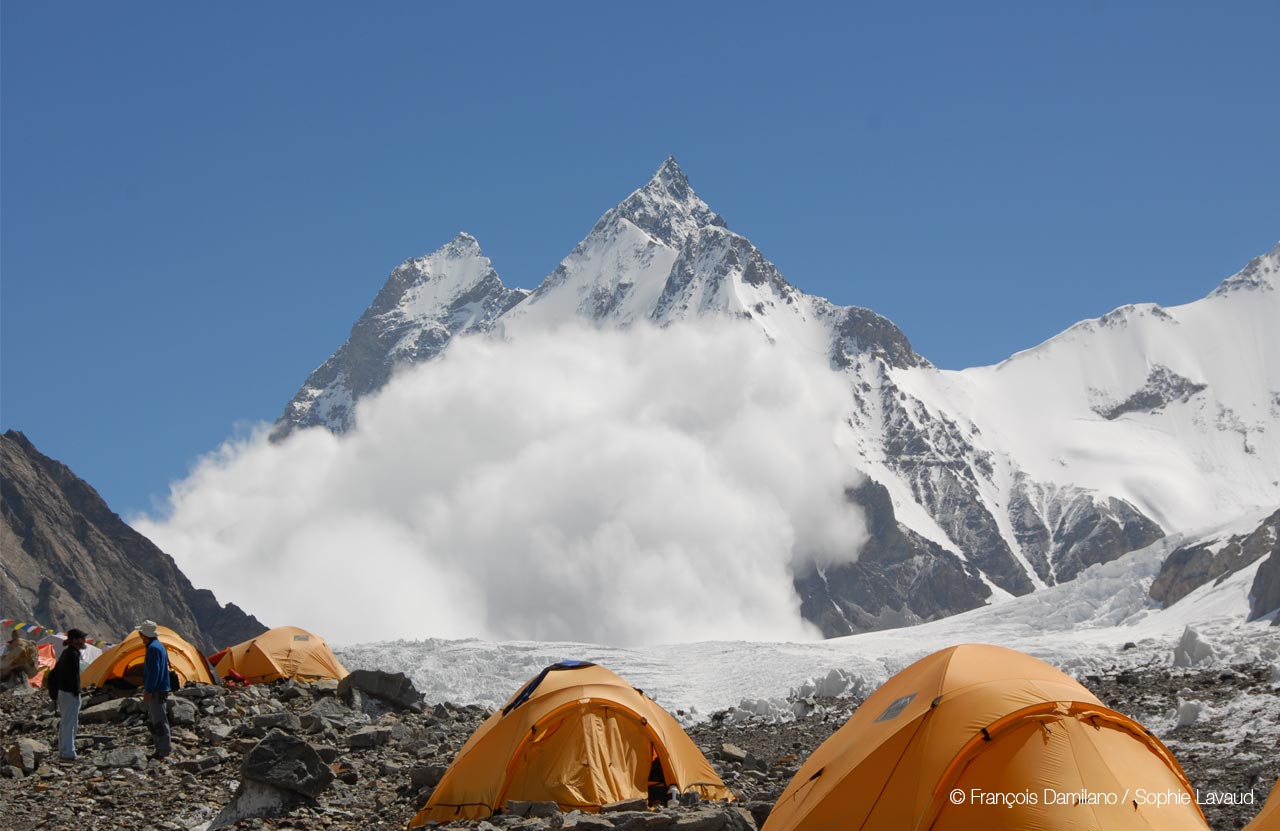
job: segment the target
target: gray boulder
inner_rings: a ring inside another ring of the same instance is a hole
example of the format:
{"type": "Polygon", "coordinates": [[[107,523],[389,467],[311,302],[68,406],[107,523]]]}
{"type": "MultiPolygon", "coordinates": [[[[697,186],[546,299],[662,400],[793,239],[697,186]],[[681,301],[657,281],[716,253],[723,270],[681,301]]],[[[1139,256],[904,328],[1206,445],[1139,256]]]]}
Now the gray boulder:
{"type": "Polygon", "coordinates": [[[423,711],[422,695],[415,689],[409,678],[402,673],[389,673],[377,670],[356,670],[340,681],[338,688],[338,697],[352,706],[358,707],[356,691],[392,705],[419,713],[423,711]]]}
{"type": "Polygon", "coordinates": [[[208,826],[206,831],[217,831],[235,826],[241,820],[255,818],[284,816],[299,806],[315,804],[314,800],[297,792],[254,780],[243,780],[239,786],[231,801],[225,806],[208,826]]]}
{"type": "MultiPolygon", "coordinates": [[[[630,810],[604,814],[613,824],[614,828],[618,831],[669,831],[674,828],[676,818],[674,814],[669,813],[651,812],[647,810],[647,803],[641,799],[627,802],[638,802],[646,804],[646,809],[630,810]]],[[[607,807],[601,810],[606,811],[607,807]]]]}
{"type": "Polygon", "coordinates": [[[345,706],[332,697],[326,697],[321,699],[303,713],[304,716],[313,715],[335,721],[346,719],[352,715],[351,709],[345,706]]]}
{"type": "Polygon", "coordinates": [[[38,740],[27,738],[20,738],[6,749],[5,760],[8,765],[18,769],[25,775],[29,775],[34,772],[49,754],[50,750],[48,745],[38,740]]]}
{"type": "Polygon", "coordinates": [[[773,806],[772,802],[758,800],[745,803],[739,807],[751,814],[755,824],[759,828],[763,828],[764,824],[772,810],[773,806]]]}
{"type": "Polygon", "coordinates": [[[138,769],[145,768],[147,763],[147,753],[139,747],[125,747],[110,750],[101,755],[97,761],[97,767],[102,768],[131,768],[138,769]]]}
{"type": "Polygon", "coordinates": [[[549,818],[559,813],[559,807],[556,802],[542,801],[528,801],[512,800],[506,806],[505,813],[511,816],[537,818],[549,818]]]}
{"type": "Polygon", "coordinates": [[[382,746],[388,744],[391,739],[393,730],[389,727],[373,726],[367,726],[349,735],[347,744],[352,748],[369,748],[382,746]]]}
{"type": "Polygon", "coordinates": [[[206,723],[202,729],[202,734],[206,741],[213,744],[221,743],[227,741],[235,730],[229,725],[224,723],[210,724],[206,723]]]}
{"type": "Polygon", "coordinates": [[[139,711],[135,703],[134,699],[125,697],[111,700],[82,709],[79,718],[80,723],[88,724],[115,722],[124,720],[128,715],[139,711]]]}
{"type": "Polygon", "coordinates": [[[316,750],[307,743],[278,729],[273,729],[245,755],[241,768],[242,779],[263,783],[314,799],[334,780],[334,773],[324,762],[316,750]]]}
{"type": "Polygon", "coordinates": [[[193,774],[202,774],[214,770],[220,765],[222,760],[217,755],[209,755],[183,761],[178,763],[178,768],[185,772],[193,774]]]}
{"type": "Polygon", "coordinates": [[[722,760],[741,763],[745,761],[748,755],[746,751],[735,745],[730,743],[724,743],[721,747],[719,755],[722,760]]]}
{"type": "Polygon", "coordinates": [[[196,705],[187,699],[170,697],[167,702],[168,716],[171,724],[181,726],[194,725],[197,711],[196,705]]]}
{"type": "Polygon", "coordinates": [[[695,811],[684,813],[678,817],[674,827],[675,831],[722,831],[729,827],[730,821],[727,814],[722,808],[714,807],[708,807],[695,811]]]}
{"type": "Polygon", "coordinates": [[[443,765],[427,765],[414,767],[410,772],[411,785],[416,789],[420,789],[428,787],[433,788],[440,782],[448,768],[443,765]]]}
{"type": "Polygon", "coordinates": [[[299,717],[288,711],[278,711],[259,714],[252,717],[251,722],[254,727],[265,730],[269,730],[273,728],[279,728],[288,732],[300,732],[301,724],[299,717]]]}

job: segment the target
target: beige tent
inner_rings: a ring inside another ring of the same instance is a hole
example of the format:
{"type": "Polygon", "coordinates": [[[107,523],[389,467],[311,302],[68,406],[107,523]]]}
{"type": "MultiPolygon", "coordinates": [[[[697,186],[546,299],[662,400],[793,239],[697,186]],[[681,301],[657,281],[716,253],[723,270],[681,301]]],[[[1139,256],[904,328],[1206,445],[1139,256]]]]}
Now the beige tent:
{"type": "Polygon", "coordinates": [[[606,668],[583,662],[565,662],[548,667],[517,692],[504,708],[485,721],[468,740],[422,810],[413,818],[410,827],[459,819],[479,819],[498,812],[511,800],[554,801],[564,810],[598,811],[601,806],[622,800],[647,797],[651,789],[665,800],[669,787],[698,794],[704,799],[729,799],[729,791],[697,747],[669,713],[606,668]]]}

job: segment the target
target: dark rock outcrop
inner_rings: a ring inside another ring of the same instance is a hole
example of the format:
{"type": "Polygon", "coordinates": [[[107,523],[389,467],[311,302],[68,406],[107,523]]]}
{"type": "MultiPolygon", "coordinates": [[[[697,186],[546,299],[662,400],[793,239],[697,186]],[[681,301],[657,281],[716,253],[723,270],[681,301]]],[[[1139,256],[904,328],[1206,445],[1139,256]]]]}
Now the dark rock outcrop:
{"type": "Polygon", "coordinates": [[[267,628],[233,604],[220,605],[211,592],[195,589],[171,558],[112,511],[96,491],[64,465],[40,453],[22,433],[11,430],[0,436],[0,608],[5,615],[33,620],[54,628],[78,627],[101,639],[116,640],[143,619],[153,619],[174,629],[207,652],[252,637],[267,628]]]}
{"type": "Polygon", "coordinates": [[[804,618],[818,625],[825,636],[831,637],[916,623],[942,617],[983,605],[991,590],[956,555],[898,524],[888,491],[881,485],[869,479],[848,494],[850,500],[864,509],[869,535],[857,562],[821,569],[813,568],[794,579],[804,618]]]}
{"type": "Polygon", "coordinates": [[[1151,413],[1159,410],[1171,403],[1188,401],[1193,396],[1206,389],[1206,384],[1194,382],[1163,366],[1158,365],[1152,368],[1143,386],[1123,401],[1113,405],[1096,407],[1094,411],[1107,420],[1113,420],[1125,414],[1141,412],[1151,413]]]}
{"type": "Polygon", "coordinates": [[[928,361],[914,351],[905,335],[896,325],[886,318],[870,310],[858,307],[850,307],[841,310],[842,317],[834,330],[831,360],[834,367],[841,369],[851,366],[858,355],[871,355],[880,359],[888,366],[899,368],[930,366],[928,361]]]}
{"type": "Polygon", "coordinates": [[[1112,497],[1104,497],[1075,487],[1051,486],[1032,482],[1023,476],[1015,487],[1009,510],[1010,518],[1020,548],[1036,570],[1039,577],[1050,585],[1071,580],[1089,566],[1114,560],[1127,553],[1150,545],[1165,535],[1161,528],[1126,501],[1112,497]]]}
{"type": "Polygon", "coordinates": [[[278,729],[272,729],[244,758],[241,768],[242,778],[286,789],[314,799],[335,779],[333,771],[324,762],[317,751],[306,742],[278,729]]]}
{"type": "Polygon", "coordinates": [[[1034,584],[1002,535],[998,521],[982,498],[980,480],[992,478],[993,468],[990,454],[974,446],[958,423],[941,413],[933,413],[919,400],[896,389],[882,364],[878,405],[883,421],[885,461],[911,489],[916,502],[925,508],[947,535],[994,584],[1014,595],[1023,595],[1034,590],[1034,584]]]}
{"type": "MultiPolygon", "coordinates": [[[[1280,548],[1277,538],[1280,533],[1280,509],[1263,521],[1257,528],[1248,534],[1177,548],[1166,558],[1149,592],[1152,598],[1167,607],[1177,602],[1197,588],[1211,581],[1220,580],[1265,556],[1271,555],[1270,560],[1278,560],[1276,553],[1280,548]]],[[[1280,606],[1280,585],[1269,578],[1271,565],[1265,574],[1261,566],[1252,593],[1255,599],[1250,619],[1255,619],[1280,606]],[[1266,598],[1260,603],[1257,598],[1260,594],[1266,598]],[[1275,590],[1275,595],[1268,591],[1269,585],[1275,590]],[[1273,604],[1267,609],[1262,609],[1268,603],[1273,604]]]]}
{"type": "Polygon", "coordinates": [[[422,695],[417,691],[408,677],[402,673],[392,673],[376,670],[355,670],[342,679],[337,690],[338,696],[352,706],[357,706],[355,693],[358,691],[395,706],[416,712],[422,712],[422,695]]]}
{"type": "Polygon", "coordinates": [[[25,775],[29,775],[34,772],[49,755],[50,749],[46,743],[35,739],[23,737],[6,749],[4,758],[7,764],[18,769],[25,775]]]}
{"type": "MultiPolygon", "coordinates": [[[[1276,527],[1280,511],[1270,517],[1268,521],[1272,529],[1270,553],[1258,568],[1250,592],[1251,606],[1248,621],[1256,620],[1276,612],[1280,611],[1280,539],[1280,531],[1276,527]]],[[[1273,619],[1273,625],[1280,625],[1280,614],[1273,619]]]]}

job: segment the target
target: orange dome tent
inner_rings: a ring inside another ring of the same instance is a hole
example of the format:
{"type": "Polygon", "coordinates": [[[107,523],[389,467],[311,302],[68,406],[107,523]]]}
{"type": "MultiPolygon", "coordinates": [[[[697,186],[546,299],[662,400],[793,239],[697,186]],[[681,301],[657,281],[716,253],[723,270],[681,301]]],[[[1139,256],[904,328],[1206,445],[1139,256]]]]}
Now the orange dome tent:
{"type": "Polygon", "coordinates": [[[1108,708],[1076,681],[1033,657],[1001,647],[969,644],[943,650],[919,661],[892,677],[854,712],[849,721],[811,755],[780,796],[762,831],[1055,831],[1175,831],[1208,829],[1183,771],[1167,749],[1138,723],[1108,708]]]}
{"type": "MultiPolygon", "coordinates": [[[[134,686],[141,686],[146,644],[136,629],[115,646],[105,651],[82,672],[81,685],[102,687],[108,682],[117,679],[134,686]]],[[[157,636],[167,649],[171,671],[177,673],[181,683],[194,682],[208,684],[216,683],[205,657],[199,650],[168,627],[157,626],[157,636]]]]}
{"type": "Polygon", "coordinates": [[[326,679],[340,680],[349,674],[322,638],[297,627],[278,627],[220,652],[215,658],[214,669],[224,677],[240,677],[247,683],[264,683],[284,678],[292,678],[303,681],[326,679]]]}
{"type": "Polygon", "coordinates": [[[555,801],[564,810],[598,811],[601,806],[622,800],[647,797],[651,786],[660,789],[665,800],[669,786],[710,799],[729,799],[731,794],[701,752],[670,714],[609,670],[593,664],[573,661],[548,666],[472,734],[410,827],[420,827],[429,822],[485,818],[502,809],[510,800],[555,801]]]}
{"type": "Polygon", "coordinates": [[[1280,827],[1280,778],[1272,787],[1270,794],[1262,808],[1253,820],[1245,826],[1244,831],[1277,831],[1280,827]]]}
{"type": "Polygon", "coordinates": [[[34,687],[42,687],[44,682],[44,675],[56,665],[56,651],[52,644],[41,643],[36,645],[37,651],[37,673],[29,679],[29,684],[34,687]]]}

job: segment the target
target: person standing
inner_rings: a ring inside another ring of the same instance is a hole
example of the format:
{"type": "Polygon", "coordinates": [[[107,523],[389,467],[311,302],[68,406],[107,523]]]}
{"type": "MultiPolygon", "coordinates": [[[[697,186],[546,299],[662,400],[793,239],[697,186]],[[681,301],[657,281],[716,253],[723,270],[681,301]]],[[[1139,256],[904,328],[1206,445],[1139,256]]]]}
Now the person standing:
{"type": "Polygon", "coordinates": [[[171,752],[171,739],[166,706],[170,689],[169,678],[170,673],[167,649],[158,637],[157,625],[154,621],[146,620],[136,628],[146,644],[143,679],[144,701],[147,705],[151,732],[154,746],[153,759],[164,760],[171,752]]]}
{"type": "Polygon", "coordinates": [[[9,640],[0,656],[0,682],[6,682],[13,676],[18,676],[20,682],[24,681],[35,672],[37,655],[35,648],[20,636],[19,630],[15,628],[11,633],[9,640]]]}
{"type": "Polygon", "coordinates": [[[57,693],[57,706],[60,717],[59,726],[59,755],[62,760],[76,760],[75,739],[81,705],[80,692],[80,654],[85,645],[86,633],[76,628],[68,630],[62,652],[50,673],[48,682],[57,693]]]}
{"type": "Polygon", "coordinates": [[[3,658],[8,659],[19,652],[23,652],[23,640],[18,629],[14,627],[11,631],[9,639],[3,652],[3,658]]]}

